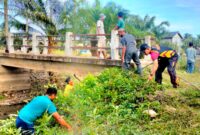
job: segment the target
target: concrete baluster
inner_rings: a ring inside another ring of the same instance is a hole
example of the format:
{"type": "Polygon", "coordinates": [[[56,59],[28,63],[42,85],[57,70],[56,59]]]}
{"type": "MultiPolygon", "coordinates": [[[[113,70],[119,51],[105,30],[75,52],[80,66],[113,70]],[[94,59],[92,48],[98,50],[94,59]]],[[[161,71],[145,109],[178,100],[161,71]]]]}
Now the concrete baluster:
{"type": "MultiPolygon", "coordinates": [[[[150,46],[152,46],[151,40],[151,36],[145,36],[145,43],[149,45],[150,46]]],[[[150,55],[145,56],[147,55],[145,55],[143,60],[145,64],[146,63],[147,63],[151,61],[151,59],[150,55]]]]}
{"type": "Polygon", "coordinates": [[[74,33],[70,32],[68,32],[66,33],[65,46],[65,55],[70,56],[72,56],[72,48],[71,48],[73,44],[72,39],[72,34],[74,33]]]}
{"type": "Polygon", "coordinates": [[[151,43],[151,36],[145,36],[145,43],[149,45],[149,46],[153,45],[151,43]]]}
{"type": "Polygon", "coordinates": [[[13,47],[14,43],[14,38],[12,33],[8,33],[8,35],[6,39],[7,40],[7,44],[9,53],[14,53],[14,45],[13,47]]]}
{"type": "Polygon", "coordinates": [[[23,37],[23,41],[22,42],[23,46],[22,46],[21,50],[23,53],[27,53],[27,46],[28,44],[27,37],[23,37]]]}
{"type": "Polygon", "coordinates": [[[40,34],[36,33],[32,33],[32,53],[35,54],[40,54],[38,45],[38,41],[37,36],[40,34]]]}
{"type": "Polygon", "coordinates": [[[46,36],[44,39],[44,43],[43,54],[46,55],[48,54],[48,38],[46,36]]]}
{"type": "Polygon", "coordinates": [[[119,44],[119,38],[117,34],[118,34],[118,31],[113,30],[111,33],[111,41],[110,45],[111,49],[111,59],[119,59],[119,48],[118,50],[119,44]]]}

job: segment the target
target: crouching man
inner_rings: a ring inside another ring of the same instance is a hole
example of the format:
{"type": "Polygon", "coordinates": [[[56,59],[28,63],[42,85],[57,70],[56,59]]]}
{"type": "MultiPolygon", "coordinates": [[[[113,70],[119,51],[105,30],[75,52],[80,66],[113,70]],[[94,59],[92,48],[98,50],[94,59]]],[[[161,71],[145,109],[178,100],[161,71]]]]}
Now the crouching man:
{"type": "Polygon", "coordinates": [[[34,98],[31,102],[24,106],[19,112],[18,116],[16,120],[16,126],[17,128],[21,128],[22,132],[27,132],[24,134],[29,135],[34,134],[34,122],[46,112],[54,117],[57,122],[68,129],[68,131],[71,131],[71,126],[61,117],[57,111],[55,106],[53,102],[52,102],[56,97],[57,93],[57,89],[55,88],[48,88],[45,96],[38,96],[34,98]]]}

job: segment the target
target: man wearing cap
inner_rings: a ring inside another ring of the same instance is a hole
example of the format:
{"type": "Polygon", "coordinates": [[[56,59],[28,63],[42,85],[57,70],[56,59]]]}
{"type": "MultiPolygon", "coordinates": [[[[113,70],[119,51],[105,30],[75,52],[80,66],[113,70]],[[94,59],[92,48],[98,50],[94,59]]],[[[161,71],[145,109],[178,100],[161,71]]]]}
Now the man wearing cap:
{"type": "Polygon", "coordinates": [[[155,80],[156,82],[161,84],[162,82],[162,73],[165,69],[167,67],[169,75],[170,75],[171,82],[174,88],[177,88],[178,84],[177,79],[175,68],[176,64],[178,60],[178,55],[175,50],[166,46],[163,46],[151,47],[146,44],[142,44],[140,47],[140,51],[141,55],[143,53],[146,55],[150,55],[153,62],[153,66],[150,74],[148,79],[151,80],[155,74],[155,80]]]}
{"type": "Polygon", "coordinates": [[[97,22],[97,31],[96,33],[98,36],[97,35],[98,39],[98,47],[100,47],[98,50],[98,51],[97,55],[99,59],[102,52],[103,55],[105,59],[106,57],[106,53],[105,49],[101,49],[105,47],[106,47],[106,39],[105,35],[101,35],[101,34],[105,34],[104,27],[104,19],[107,17],[103,14],[100,14],[100,17],[98,21],[97,22]]]}
{"type": "Polygon", "coordinates": [[[195,65],[196,55],[196,51],[194,47],[193,48],[193,44],[191,41],[189,44],[189,48],[186,49],[187,63],[187,72],[189,73],[193,73],[195,65]]]}
{"type": "Polygon", "coordinates": [[[141,74],[141,65],[137,51],[135,37],[133,35],[129,34],[127,34],[123,28],[120,28],[118,31],[119,37],[120,35],[120,40],[122,47],[122,67],[126,69],[130,69],[130,64],[131,60],[133,60],[137,66],[137,72],[135,73],[141,74]]]}

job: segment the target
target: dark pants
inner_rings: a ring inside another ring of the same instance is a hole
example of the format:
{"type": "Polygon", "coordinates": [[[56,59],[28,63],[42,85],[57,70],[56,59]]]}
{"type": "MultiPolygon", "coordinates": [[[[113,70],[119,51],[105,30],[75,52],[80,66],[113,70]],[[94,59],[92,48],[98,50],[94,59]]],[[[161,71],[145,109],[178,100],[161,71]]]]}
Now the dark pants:
{"type": "Polygon", "coordinates": [[[162,74],[166,67],[167,67],[169,75],[170,75],[171,83],[174,85],[172,86],[177,86],[177,82],[176,81],[177,77],[176,76],[176,72],[175,70],[176,64],[178,60],[178,55],[176,54],[171,58],[165,58],[159,57],[158,60],[158,68],[156,72],[155,79],[155,81],[161,84],[162,82],[162,74]]]}
{"type": "Polygon", "coordinates": [[[123,67],[124,68],[129,70],[131,66],[130,63],[132,59],[137,66],[137,73],[140,74],[141,74],[142,70],[141,65],[137,51],[129,52],[127,51],[125,54],[124,62],[123,67]]]}
{"type": "Polygon", "coordinates": [[[21,128],[21,134],[24,135],[30,135],[34,134],[34,125],[33,124],[29,124],[25,122],[21,119],[18,117],[17,116],[16,122],[16,126],[17,128],[21,128]]]}

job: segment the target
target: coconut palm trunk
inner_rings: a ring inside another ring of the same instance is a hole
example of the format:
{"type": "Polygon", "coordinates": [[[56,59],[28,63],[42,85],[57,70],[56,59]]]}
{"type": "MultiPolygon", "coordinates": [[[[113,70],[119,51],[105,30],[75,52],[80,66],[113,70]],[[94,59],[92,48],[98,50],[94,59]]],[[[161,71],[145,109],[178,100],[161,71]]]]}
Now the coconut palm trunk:
{"type": "Polygon", "coordinates": [[[4,35],[6,38],[6,52],[8,52],[8,43],[7,45],[8,41],[7,42],[8,38],[8,0],[4,0],[4,20],[5,24],[4,33],[5,31],[4,35]]]}

